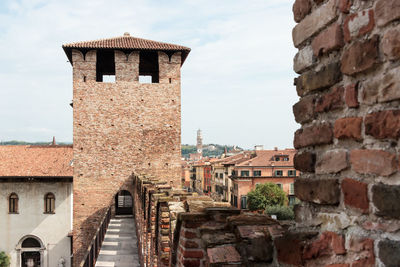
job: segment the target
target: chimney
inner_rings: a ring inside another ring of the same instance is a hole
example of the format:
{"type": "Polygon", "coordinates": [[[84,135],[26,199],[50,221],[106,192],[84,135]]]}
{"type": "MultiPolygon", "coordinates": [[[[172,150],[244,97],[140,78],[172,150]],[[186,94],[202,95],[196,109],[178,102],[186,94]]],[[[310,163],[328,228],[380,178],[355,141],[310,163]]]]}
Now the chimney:
{"type": "Polygon", "coordinates": [[[274,150],[277,151],[278,149],[278,147],[274,147],[274,150]]]}
{"type": "Polygon", "coordinates": [[[53,136],[52,146],[56,146],[57,145],[56,142],[55,136],[53,136]]]}
{"type": "Polygon", "coordinates": [[[255,151],[264,150],[264,146],[262,145],[255,145],[254,148],[255,151]]]}

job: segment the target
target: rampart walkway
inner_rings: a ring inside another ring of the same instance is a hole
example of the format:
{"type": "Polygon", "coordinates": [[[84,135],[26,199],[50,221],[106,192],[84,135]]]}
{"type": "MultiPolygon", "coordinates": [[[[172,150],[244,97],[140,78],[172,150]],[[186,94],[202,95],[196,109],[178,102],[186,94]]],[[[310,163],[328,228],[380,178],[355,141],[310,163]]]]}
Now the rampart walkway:
{"type": "Polygon", "coordinates": [[[135,226],[135,222],[132,216],[117,216],[111,220],[107,231],[95,266],[98,267],[133,267],[140,266],[139,262],[136,233],[135,226]]]}

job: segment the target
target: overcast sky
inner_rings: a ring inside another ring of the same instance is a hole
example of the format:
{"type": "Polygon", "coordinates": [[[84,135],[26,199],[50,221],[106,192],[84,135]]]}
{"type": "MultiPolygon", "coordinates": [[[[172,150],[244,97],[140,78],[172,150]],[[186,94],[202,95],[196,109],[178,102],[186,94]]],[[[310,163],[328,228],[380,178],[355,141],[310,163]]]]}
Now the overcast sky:
{"type": "Polygon", "coordinates": [[[203,132],[204,143],[230,144],[249,148],[262,143],[266,148],[281,147],[292,147],[293,133],[298,127],[292,115],[292,106],[298,99],[293,83],[294,74],[292,64],[295,53],[291,39],[291,30],[294,25],[291,9],[294,0],[188,0],[184,1],[102,0],[0,0],[0,78],[1,82],[0,99],[0,140],[51,141],[53,135],[59,141],[72,142],[72,109],[69,105],[72,98],[72,69],[61,47],[65,43],[120,36],[127,31],[133,36],[183,45],[192,49],[182,69],[182,143],[196,144],[196,131],[199,127],[203,132]]]}

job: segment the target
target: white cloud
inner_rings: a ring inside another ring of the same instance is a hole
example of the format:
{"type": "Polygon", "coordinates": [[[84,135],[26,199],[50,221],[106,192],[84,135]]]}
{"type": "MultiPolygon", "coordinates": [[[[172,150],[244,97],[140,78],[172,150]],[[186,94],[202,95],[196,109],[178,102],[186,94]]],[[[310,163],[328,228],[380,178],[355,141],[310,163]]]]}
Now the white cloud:
{"type": "MultiPolygon", "coordinates": [[[[254,0],[250,1],[238,0],[167,1],[121,0],[108,1],[104,0],[18,0],[6,0],[0,7],[0,77],[2,84],[0,96],[5,102],[0,108],[0,123],[7,126],[26,125],[39,128],[54,129],[56,136],[62,136],[63,141],[72,140],[72,110],[68,105],[72,97],[72,70],[61,47],[63,43],[117,36],[128,30],[134,36],[186,45],[193,49],[183,67],[182,142],[194,144],[197,127],[203,128],[205,142],[237,144],[248,147],[254,144],[264,144],[268,146],[290,146],[296,126],[291,111],[291,106],[297,98],[293,84],[292,59],[295,52],[291,39],[291,30],[294,25],[291,10],[292,0],[254,0]]],[[[1,139],[15,139],[15,134],[2,131],[1,139]]],[[[28,131],[19,135],[21,139],[30,140],[33,135],[28,131]]],[[[39,140],[49,140],[48,133],[34,135],[39,140]]]]}

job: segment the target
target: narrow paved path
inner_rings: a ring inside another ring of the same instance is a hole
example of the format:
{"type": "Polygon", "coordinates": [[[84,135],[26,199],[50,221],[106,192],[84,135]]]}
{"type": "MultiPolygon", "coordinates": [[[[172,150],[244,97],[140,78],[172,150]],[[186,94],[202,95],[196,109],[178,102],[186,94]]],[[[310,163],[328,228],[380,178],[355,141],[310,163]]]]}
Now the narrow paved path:
{"type": "Polygon", "coordinates": [[[138,253],[136,231],[133,216],[117,216],[110,221],[110,222],[95,266],[98,267],[140,267],[138,253]]]}

